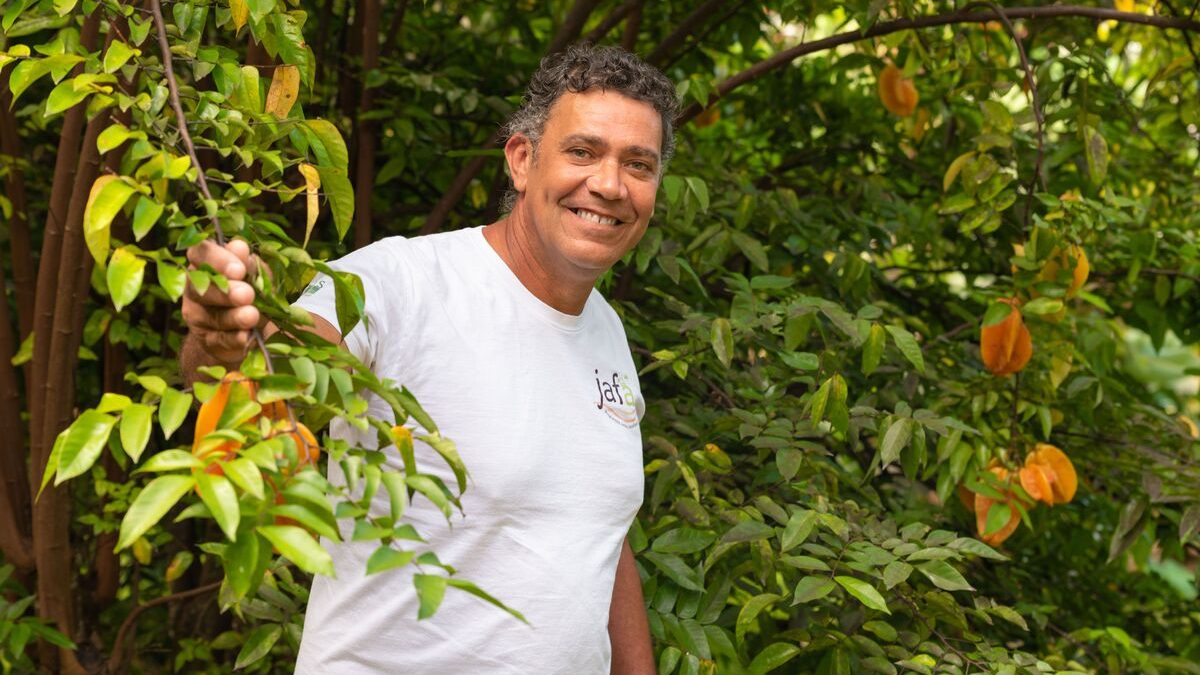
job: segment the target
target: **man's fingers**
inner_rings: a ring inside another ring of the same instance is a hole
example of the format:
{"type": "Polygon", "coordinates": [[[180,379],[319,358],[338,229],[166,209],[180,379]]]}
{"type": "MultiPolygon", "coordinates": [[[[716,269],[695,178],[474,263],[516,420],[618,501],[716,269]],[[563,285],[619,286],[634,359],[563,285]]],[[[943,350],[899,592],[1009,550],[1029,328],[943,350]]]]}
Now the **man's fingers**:
{"type": "Polygon", "coordinates": [[[227,309],[222,309],[204,305],[191,301],[185,301],[182,308],[183,318],[191,330],[198,330],[208,332],[231,332],[248,331],[254,328],[260,323],[261,315],[257,308],[250,306],[244,306],[227,309]]]}
{"type": "Polygon", "coordinates": [[[189,283],[186,289],[186,297],[190,300],[199,304],[212,307],[238,307],[252,304],[255,297],[255,289],[247,283],[242,281],[228,281],[228,293],[222,291],[214,284],[210,284],[203,294],[197,293],[195,288],[189,283]]]}
{"type": "Polygon", "coordinates": [[[198,268],[206,264],[210,266],[213,270],[231,280],[251,280],[257,268],[250,251],[248,244],[241,240],[230,240],[223,248],[209,239],[188,249],[187,256],[190,263],[198,268]]]}

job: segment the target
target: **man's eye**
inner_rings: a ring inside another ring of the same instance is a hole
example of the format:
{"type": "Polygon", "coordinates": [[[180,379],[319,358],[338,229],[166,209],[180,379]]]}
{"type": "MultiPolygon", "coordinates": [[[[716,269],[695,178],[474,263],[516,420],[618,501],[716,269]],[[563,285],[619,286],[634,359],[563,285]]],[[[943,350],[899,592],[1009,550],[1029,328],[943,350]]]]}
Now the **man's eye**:
{"type": "Polygon", "coordinates": [[[586,149],[580,148],[572,148],[567,152],[574,157],[582,159],[587,158],[591,155],[586,149]]]}
{"type": "Polygon", "coordinates": [[[629,164],[633,170],[641,172],[649,172],[653,169],[647,163],[643,162],[633,162],[629,164]]]}

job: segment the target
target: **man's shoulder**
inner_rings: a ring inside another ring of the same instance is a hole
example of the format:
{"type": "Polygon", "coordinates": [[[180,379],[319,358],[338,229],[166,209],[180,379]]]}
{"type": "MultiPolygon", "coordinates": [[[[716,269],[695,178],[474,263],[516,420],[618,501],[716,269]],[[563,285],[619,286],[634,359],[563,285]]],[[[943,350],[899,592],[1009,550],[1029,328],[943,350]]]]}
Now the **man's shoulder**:
{"type": "Polygon", "coordinates": [[[449,255],[469,254],[472,237],[480,236],[474,229],[464,229],[409,237],[397,235],[383,238],[347,254],[333,263],[333,268],[359,268],[355,271],[373,271],[386,274],[390,263],[394,264],[402,262],[407,265],[424,262],[435,264],[442,258],[449,255]]]}

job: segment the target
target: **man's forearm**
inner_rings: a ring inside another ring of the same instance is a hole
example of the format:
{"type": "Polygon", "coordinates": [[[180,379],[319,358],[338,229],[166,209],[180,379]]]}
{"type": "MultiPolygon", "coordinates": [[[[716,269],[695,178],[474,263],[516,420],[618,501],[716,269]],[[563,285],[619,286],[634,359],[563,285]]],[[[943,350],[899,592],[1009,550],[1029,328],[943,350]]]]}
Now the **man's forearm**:
{"type": "Polygon", "coordinates": [[[631,548],[626,540],[623,544],[618,564],[609,616],[608,630],[612,647],[611,675],[653,675],[655,670],[648,623],[641,584],[631,548]]]}

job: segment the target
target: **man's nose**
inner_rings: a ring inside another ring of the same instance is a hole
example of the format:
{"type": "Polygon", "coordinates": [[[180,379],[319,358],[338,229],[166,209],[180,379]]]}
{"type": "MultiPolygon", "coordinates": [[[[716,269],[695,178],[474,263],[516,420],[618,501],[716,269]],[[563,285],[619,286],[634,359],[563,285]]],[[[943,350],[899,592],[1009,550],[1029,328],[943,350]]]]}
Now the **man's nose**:
{"type": "Polygon", "coordinates": [[[619,162],[615,160],[606,160],[598,163],[593,174],[588,178],[587,187],[592,193],[606,200],[613,201],[622,199],[624,190],[619,162]]]}

